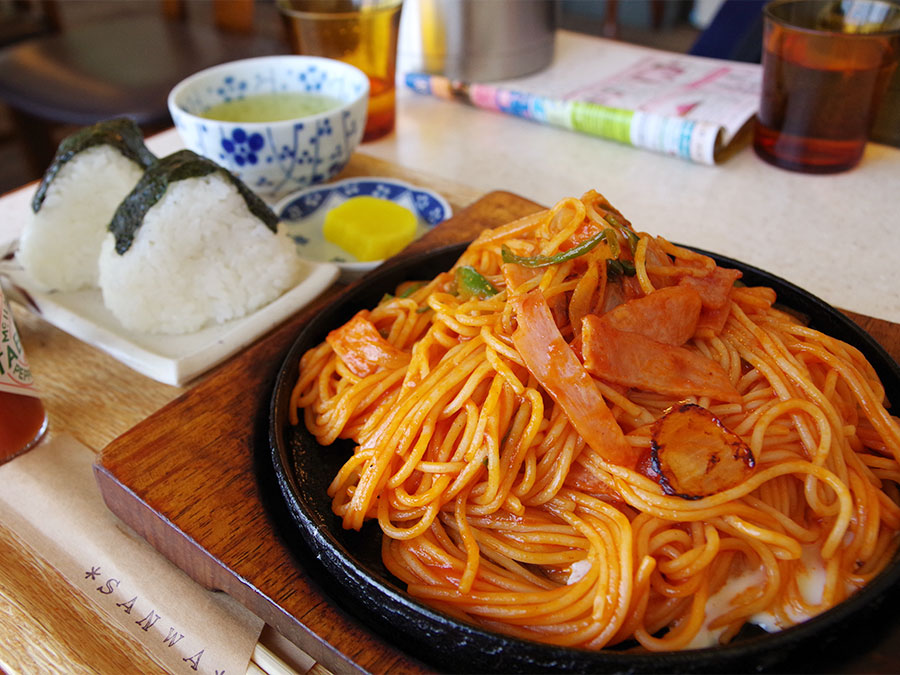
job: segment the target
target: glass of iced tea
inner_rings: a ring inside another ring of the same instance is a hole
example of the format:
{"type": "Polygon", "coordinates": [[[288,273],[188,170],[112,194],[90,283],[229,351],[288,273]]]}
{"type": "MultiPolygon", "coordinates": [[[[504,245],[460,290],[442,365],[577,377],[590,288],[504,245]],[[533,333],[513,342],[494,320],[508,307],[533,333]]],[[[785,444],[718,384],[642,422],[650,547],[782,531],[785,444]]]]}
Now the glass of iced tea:
{"type": "Polygon", "coordinates": [[[754,150],[767,162],[786,169],[809,173],[835,173],[853,168],[861,159],[870,129],[900,54],[900,4],[883,0],[775,0],[764,8],[763,63],[763,85],[759,112],[755,121],[754,150]]]}
{"type": "Polygon", "coordinates": [[[367,142],[381,137],[393,130],[395,119],[395,75],[397,46],[402,0],[277,0],[293,50],[297,54],[326,57],[344,61],[362,70],[370,79],[370,91],[367,121],[362,141],[367,142]]]}

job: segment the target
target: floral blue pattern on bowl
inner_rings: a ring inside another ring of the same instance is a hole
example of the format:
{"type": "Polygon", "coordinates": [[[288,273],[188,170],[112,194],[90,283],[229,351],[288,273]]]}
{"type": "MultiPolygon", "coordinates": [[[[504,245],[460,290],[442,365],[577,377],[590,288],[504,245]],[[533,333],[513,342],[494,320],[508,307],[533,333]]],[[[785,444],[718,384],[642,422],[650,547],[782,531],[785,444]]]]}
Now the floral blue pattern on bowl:
{"type": "Polygon", "coordinates": [[[274,201],[298,189],[325,182],[340,172],[361,140],[366,120],[369,82],[365,75],[356,68],[335,60],[316,57],[288,55],[253,58],[224,64],[196,73],[175,87],[170,94],[168,103],[171,116],[182,139],[188,148],[215,161],[229,170],[265,199],[274,201]],[[202,118],[200,114],[215,105],[255,95],[280,92],[296,92],[320,94],[339,99],[343,104],[335,109],[293,120],[252,123],[227,122],[202,118]]]}
{"type": "Polygon", "coordinates": [[[324,239],[322,229],[327,212],[351,198],[358,196],[370,196],[389,200],[398,203],[414,213],[418,221],[417,237],[451,216],[451,208],[445,199],[436,193],[401,181],[387,178],[365,177],[347,179],[330,184],[309,188],[288,196],[273,207],[289,234],[297,244],[301,257],[318,262],[334,262],[340,267],[342,280],[351,281],[383,261],[358,262],[350,254],[324,239]]]}

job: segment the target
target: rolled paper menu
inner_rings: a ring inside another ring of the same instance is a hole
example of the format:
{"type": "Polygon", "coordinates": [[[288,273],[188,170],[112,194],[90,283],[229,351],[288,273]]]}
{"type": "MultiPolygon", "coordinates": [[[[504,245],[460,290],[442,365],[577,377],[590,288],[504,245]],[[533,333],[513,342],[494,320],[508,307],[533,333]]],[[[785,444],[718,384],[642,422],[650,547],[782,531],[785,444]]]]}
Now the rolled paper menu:
{"type": "Polygon", "coordinates": [[[458,100],[480,108],[503,113],[544,124],[587,134],[704,164],[715,164],[717,156],[724,146],[723,124],[642,111],[610,107],[586,101],[559,99],[500,87],[490,84],[468,83],[440,76],[421,73],[410,73],[406,75],[406,85],[415,92],[449,100],[458,100]]]}
{"type": "Polygon", "coordinates": [[[0,288],[0,464],[33,447],[40,439],[46,428],[47,421],[46,412],[40,399],[8,304],[0,288]]]}

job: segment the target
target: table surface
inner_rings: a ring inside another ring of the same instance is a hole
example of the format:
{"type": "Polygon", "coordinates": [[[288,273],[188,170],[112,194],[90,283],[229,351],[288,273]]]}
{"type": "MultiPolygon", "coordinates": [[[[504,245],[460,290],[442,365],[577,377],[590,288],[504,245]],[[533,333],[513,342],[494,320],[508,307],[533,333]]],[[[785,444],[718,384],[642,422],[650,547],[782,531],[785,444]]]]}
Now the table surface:
{"type": "MultiPolygon", "coordinates": [[[[900,248],[897,244],[900,221],[900,148],[870,143],[860,164],[850,172],[821,176],[794,173],[765,164],[748,145],[717,166],[700,165],[478,109],[399,90],[396,134],[365,146],[366,153],[405,167],[488,190],[507,190],[546,205],[596,188],[641,229],[744,261],[789,280],[837,306],[900,324],[900,248]]],[[[559,30],[552,70],[583,69],[594,82],[647,49],[559,30]]]]}
{"type": "MultiPolygon", "coordinates": [[[[746,148],[719,166],[707,167],[403,91],[399,92],[397,130],[384,139],[362,146],[343,175],[390,175],[434,188],[459,209],[490,190],[506,189],[546,205],[596,187],[618,206],[639,228],[740,259],[782,276],[841,308],[900,323],[900,295],[894,291],[900,278],[900,252],[893,229],[900,213],[900,149],[870,144],[859,168],[834,176],[804,176],[769,167],[746,148]]],[[[122,672],[161,672],[140,646],[92,607],[91,602],[0,522],[0,666],[15,672],[122,672]]],[[[185,391],[138,375],[117,361],[17,308],[14,315],[33,371],[43,391],[53,431],[72,434],[95,452],[185,391]]],[[[557,63],[570,63],[608,49],[610,42],[560,32],[557,48],[557,63]]],[[[20,229],[31,186],[0,199],[0,246],[20,229]]],[[[173,131],[152,140],[158,150],[178,144],[173,131]]]]}

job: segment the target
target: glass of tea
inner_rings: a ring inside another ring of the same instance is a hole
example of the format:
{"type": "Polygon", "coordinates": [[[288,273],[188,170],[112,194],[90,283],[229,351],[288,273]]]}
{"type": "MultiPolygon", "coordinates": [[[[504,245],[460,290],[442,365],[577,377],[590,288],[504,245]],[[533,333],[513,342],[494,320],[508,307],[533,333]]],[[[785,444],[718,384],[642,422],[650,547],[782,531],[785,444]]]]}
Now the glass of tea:
{"type": "Polygon", "coordinates": [[[9,306],[0,289],[0,464],[5,462],[33,447],[41,438],[47,426],[47,416],[43,405],[36,391],[28,363],[9,306]]]}
{"type": "Polygon", "coordinates": [[[900,4],[883,0],[775,0],[764,7],[763,62],[763,82],[760,106],[754,129],[754,150],[765,161],[786,169],[809,173],[835,173],[853,168],[861,159],[870,130],[900,54],[900,4]]]}
{"type": "Polygon", "coordinates": [[[343,61],[362,70],[370,79],[370,89],[367,121],[362,141],[366,142],[382,137],[393,130],[395,119],[395,77],[397,46],[402,0],[277,0],[294,53],[331,58],[343,61]]]}

